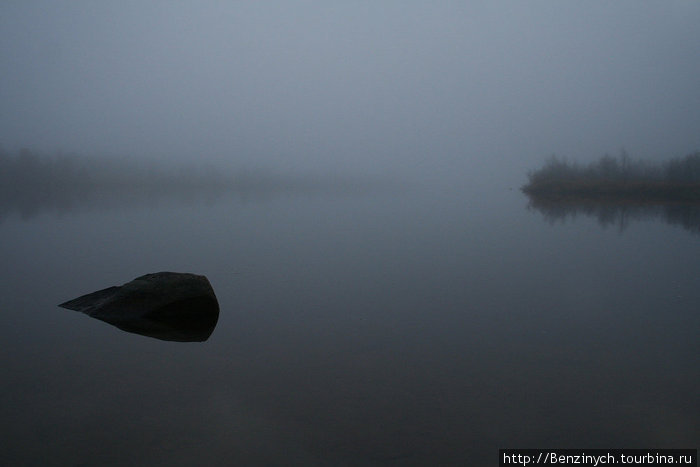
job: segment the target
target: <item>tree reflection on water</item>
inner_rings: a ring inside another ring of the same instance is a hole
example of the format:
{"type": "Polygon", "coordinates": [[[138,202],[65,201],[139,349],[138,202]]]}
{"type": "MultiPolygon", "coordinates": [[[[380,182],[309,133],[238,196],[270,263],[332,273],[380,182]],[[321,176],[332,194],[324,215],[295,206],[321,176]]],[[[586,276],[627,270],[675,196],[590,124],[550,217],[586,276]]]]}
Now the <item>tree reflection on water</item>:
{"type": "Polygon", "coordinates": [[[678,226],[695,234],[700,234],[700,203],[694,202],[655,202],[613,198],[604,198],[598,197],[592,198],[569,196],[534,196],[529,196],[528,210],[540,211],[546,221],[552,224],[559,222],[565,222],[580,215],[594,217],[603,228],[615,227],[621,232],[625,230],[631,222],[646,219],[656,219],[661,220],[671,225],[678,226]]]}

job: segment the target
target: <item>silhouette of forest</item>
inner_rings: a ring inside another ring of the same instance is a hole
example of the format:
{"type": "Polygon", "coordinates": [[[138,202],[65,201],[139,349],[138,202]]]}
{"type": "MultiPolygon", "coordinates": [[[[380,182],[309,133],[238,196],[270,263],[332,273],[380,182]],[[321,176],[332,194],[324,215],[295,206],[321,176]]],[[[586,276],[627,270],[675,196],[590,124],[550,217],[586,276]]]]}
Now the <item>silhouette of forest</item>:
{"type": "Polygon", "coordinates": [[[623,150],[617,158],[607,155],[588,165],[580,165],[552,155],[541,169],[528,173],[528,182],[521,190],[532,196],[562,197],[566,196],[646,200],[700,201],[700,151],[662,163],[651,163],[633,159],[623,150]]]}
{"type": "Polygon", "coordinates": [[[555,156],[550,157],[542,168],[528,174],[528,182],[522,189],[530,199],[528,208],[541,212],[549,223],[563,222],[581,215],[595,217],[602,227],[614,227],[623,232],[632,221],[647,218],[655,218],[700,235],[700,152],[654,164],[631,159],[624,150],[617,158],[607,155],[589,165],[580,165],[555,156]]]}

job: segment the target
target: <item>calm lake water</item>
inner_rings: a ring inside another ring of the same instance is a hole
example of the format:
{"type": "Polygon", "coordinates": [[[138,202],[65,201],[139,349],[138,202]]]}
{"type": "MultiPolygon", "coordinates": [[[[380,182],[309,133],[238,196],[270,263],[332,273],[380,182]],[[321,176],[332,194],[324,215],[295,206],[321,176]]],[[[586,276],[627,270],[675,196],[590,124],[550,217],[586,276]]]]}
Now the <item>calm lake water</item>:
{"type": "Polygon", "coordinates": [[[700,235],[659,215],[603,224],[594,215],[558,216],[536,209],[518,190],[422,187],[362,193],[239,195],[59,205],[3,213],[0,225],[0,331],[3,344],[0,353],[0,465],[364,465],[496,465],[499,447],[696,447],[700,438],[700,338],[700,235]],[[218,324],[208,341],[201,343],[168,342],[125,332],[80,313],[56,307],[67,300],[156,271],[192,272],[208,276],[222,308],[218,324]]]}

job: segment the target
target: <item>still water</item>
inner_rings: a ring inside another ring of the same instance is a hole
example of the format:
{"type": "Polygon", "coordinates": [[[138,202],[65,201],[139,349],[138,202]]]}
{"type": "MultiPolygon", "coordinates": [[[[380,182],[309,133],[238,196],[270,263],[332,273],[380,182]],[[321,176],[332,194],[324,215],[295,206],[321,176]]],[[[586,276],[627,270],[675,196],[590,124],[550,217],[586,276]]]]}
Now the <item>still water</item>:
{"type": "Polygon", "coordinates": [[[657,216],[638,216],[626,223],[601,223],[594,215],[556,216],[531,204],[517,189],[415,187],[363,193],[236,195],[60,205],[3,213],[0,223],[0,329],[3,344],[0,353],[0,465],[496,465],[499,447],[696,447],[700,438],[699,370],[700,238],[695,231],[657,216]],[[56,304],[158,270],[206,274],[218,297],[221,316],[207,342],[170,342],[129,333],[56,304]]]}

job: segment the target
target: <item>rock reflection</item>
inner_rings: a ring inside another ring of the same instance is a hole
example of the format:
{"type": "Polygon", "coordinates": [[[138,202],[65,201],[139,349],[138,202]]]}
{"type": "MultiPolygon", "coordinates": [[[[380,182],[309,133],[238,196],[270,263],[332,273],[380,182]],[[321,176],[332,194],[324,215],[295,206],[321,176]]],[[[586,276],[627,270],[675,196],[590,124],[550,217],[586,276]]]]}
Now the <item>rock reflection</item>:
{"type": "Polygon", "coordinates": [[[623,232],[632,221],[651,218],[660,220],[672,225],[680,227],[695,234],[700,234],[700,203],[692,202],[684,202],[670,203],[598,198],[541,196],[529,196],[528,209],[539,211],[549,223],[565,222],[569,219],[573,219],[580,215],[595,217],[600,225],[604,228],[614,227],[623,232]]]}
{"type": "Polygon", "coordinates": [[[64,308],[85,313],[89,316],[109,323],[125,331],[163,340],[183,342],[202,342],[209,338],[217,324],[219,313],[219,305],[211,285],[205,276],[183,273],[162,272],[139,277],[121,286],[114,286],[82,296],[58,305],[64,308]]]}

